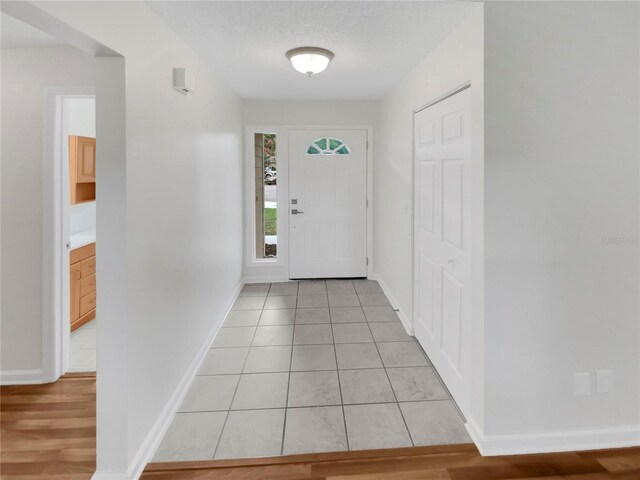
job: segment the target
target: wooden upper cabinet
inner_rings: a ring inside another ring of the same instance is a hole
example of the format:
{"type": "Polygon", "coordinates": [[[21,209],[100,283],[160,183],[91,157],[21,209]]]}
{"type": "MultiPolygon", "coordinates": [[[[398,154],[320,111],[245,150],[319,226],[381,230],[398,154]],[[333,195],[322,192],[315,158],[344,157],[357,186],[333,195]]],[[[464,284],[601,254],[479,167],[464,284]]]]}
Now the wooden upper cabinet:
{"type": "Polygon", "coordinates": [[[69,136],[70,186],[70,196],[71,204],[75,204],[95,200],[96,168],[96,138],[77,136],[69,136]]]}
{"type": "Polygon", "coordinates": [[[96,141],[94,138],[82,137],[77,137],[77,183],[95,183],[96,179],[95,169],[96,165],[95,161],[96,147],[96,141]]]}

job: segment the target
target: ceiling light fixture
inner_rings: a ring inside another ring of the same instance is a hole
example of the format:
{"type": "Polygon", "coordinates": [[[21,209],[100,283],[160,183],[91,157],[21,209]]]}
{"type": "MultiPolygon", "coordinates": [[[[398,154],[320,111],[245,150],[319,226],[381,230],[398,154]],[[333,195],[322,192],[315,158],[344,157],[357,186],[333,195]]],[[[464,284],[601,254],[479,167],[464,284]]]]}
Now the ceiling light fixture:
{"type": "Polygon", "coordinates": [[[315,47],[301,47],[290,50],[286,54],[287,58],[290,60],[293,67],[297,71],[310,76],[317,74],[325,70],[332,59],[333,59],[334,55],[331,51],[321,48],[315,47]]]}

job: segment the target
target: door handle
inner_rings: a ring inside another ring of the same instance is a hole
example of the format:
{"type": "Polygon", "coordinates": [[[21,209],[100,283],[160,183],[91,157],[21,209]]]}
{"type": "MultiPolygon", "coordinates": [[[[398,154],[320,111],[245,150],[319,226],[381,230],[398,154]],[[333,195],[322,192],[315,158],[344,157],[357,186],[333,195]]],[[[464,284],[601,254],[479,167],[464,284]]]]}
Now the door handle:
{"type": "Polygon", "coordinates": [[[292,209],[291,212],[292,215],[298,215],[303,214],[305,213],[296,209],[292,209]]]}

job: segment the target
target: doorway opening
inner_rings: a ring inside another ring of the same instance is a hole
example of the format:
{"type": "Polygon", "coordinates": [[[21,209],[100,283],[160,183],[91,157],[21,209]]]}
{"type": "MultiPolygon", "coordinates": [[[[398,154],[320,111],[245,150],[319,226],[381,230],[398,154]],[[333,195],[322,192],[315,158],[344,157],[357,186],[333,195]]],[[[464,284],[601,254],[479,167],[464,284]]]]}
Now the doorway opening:
{"type": "Polygon", "coordinates": [[[334,279],[369,278],[373,275],[372,247],[372,207],[373,183],[372,172],[373,158],[370,146],[373,130],[371,126],[291,126],[258,125],[245,127],[245,282],[281,282],[293,279],[334,279]]]}
{"type": "Polygon", "coordinates": [[[96,264],[95,260],[96,222],[96,126],[95,89],[91,87],[46,88],[45,128],[44,141],[48,156],[43,175],[43,190],[45,238],[43,249],[45,326],[51,333],[53,342],[51,356],[47,368],[49,381],[54,381],[67,372],[95,372],[97,361],[95,318],[96,306],[96,264]]]}
{"type": "Polygon", "coordinates": [[[63,157],[60,165],[63,171],[62,180],[68,184],[62,191],[68,191],[69,195],[62,198],[62,223],[68,223],[68,240],[62,244],[69,252],[69,285],[63,287],[63,292],[68,290],[69,294],[63,295],[62,302],[68,303],[64,310],[69,312],[69,329],[70,333],[69,350],[62,354],[69,357],[67,372],[96,372],[96,203],[96,155],[95,96],[81,95],[77,96],[65,95],[60,104],[62,112],[57,118],[62,118],[62,138],[60,139],[63,157]]]}

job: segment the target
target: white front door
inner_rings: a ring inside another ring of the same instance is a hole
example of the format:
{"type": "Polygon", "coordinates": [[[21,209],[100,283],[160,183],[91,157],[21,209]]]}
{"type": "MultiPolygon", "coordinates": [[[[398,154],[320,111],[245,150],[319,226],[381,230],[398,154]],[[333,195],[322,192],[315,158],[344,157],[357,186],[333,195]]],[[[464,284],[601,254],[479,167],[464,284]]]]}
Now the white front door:
{"type": "Polygon", "coordinates": [[[415,156],[414,161],[414,328],[415,335],[444,381],[464,415],[468,414],[470,405],[470,351],[471,347],[470,288],[470,145],[470,87],[417,113],[414,119],[415,156]]]}
{"type": "Polygon", "coordinates": [[[290,278],[320,278],[367,277],[367,211],[366,187],[367,183],[367,130],[291,130],[289,137],[289,176],[290,278]]]}

